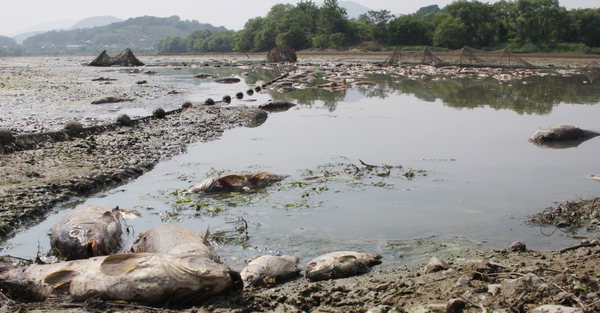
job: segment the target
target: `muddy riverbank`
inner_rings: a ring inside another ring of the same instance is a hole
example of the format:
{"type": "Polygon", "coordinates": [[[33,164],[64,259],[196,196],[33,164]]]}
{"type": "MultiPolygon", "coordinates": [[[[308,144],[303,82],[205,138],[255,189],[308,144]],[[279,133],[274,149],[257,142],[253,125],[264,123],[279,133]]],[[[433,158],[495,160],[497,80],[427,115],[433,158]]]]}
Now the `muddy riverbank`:
{"type": "MultiPolygon", "coordinates": [[[[375,268],[373,272],[359,277],[316,283],[301,279],[270,289],[231,293],[208,301],[202,306],[176,309],[182,312],[316,312],[469,312],[528,312],[542,304],[560,304],[590,312],[600,310],[597,269],[600,250],[597,241],[588,239],[576,248],[559,251],[495,251],[476,245],[454,245],[450,243],[430,243],[436,247],[433,255],[448,263],[447,269],[429,273],[424,272],[428,257],[408,266],[387,265],[375,268]]],[[[0,169],[4,174],[0,183],[0,233],[5,236],[17,228],[42,220],[47,212],[58,202],[85,196],[103,188],[110,188],[142,174],[158,163],[184,151],[189,144],[199,141],[215,140],[226,130],[233,127],[255,126],[265,119],[265,112],[245,107],[213,107],[196,103],[191,107],[162,118],[146,118],[130,126],[113,125],[99,132],[69,136],[59,140],[38,143],[28,148],[0,155],[0,169]]],[[[145,73],[119,73],[117,82],[102,86],[90,81],[100,73],[88,71],[82,79],[73,68],[56,72],[47,68],[45,74],[37,76],[35,68],[17,70],[19,64],[15,64],[14,74],[5,71],[2,99],[14,99],[13,107],[25,106],[32,96],[39,97],[41,103],[54,103],[53,109],[61,110],[76,102],[89,101],[108,95],[130,96],[137,93],[139,101],[146,101],[174,90],[173,86],[157,84],[149,89],[136,83],[145,73]],[[22,71],[28,75],[27,84],[16,83],[22,71]]],[[[72,303],[65,299],[51,299],[46,303],[24,303],[5,290],[5,297],[1,302],[5,311],[70,312],[170,312],[172,308],[151,308],[136,304],[118,304],[99,301],[72,303]]],[[[541,218],[545,225],[583,227],[592,215],[597,218],[600,201],[590,200],[569,205],[567,209],[550,210],[541,218]]],[[[18,116],[22,111],[14,111],[9,127],[16,130],[51,131],[60,130],[66,121],[59,115],[47,124],[41,119],[18,116]]],[[[191,87],[182,85],[173,96],[171,105],[180,107],[191,87]]],[[[83,120],[84,126],[106,125],[107,121],[83,120]]],[[[379,60],[384,54],[375,54],[370,60],[379,60]]],[[[195,57],[175,60],[179,64],[195,57]]],[[[327,55],[322,58],[339,58],[327,55]]]]}

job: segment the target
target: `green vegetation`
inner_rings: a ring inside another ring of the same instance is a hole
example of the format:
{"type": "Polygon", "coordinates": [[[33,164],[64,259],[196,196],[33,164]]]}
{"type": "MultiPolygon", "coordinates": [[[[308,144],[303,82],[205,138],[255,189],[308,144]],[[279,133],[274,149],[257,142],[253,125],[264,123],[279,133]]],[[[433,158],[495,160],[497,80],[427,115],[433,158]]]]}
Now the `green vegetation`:
{"type": "Polygon", "coordinates": [[[167,53],[233,51],[266,51],[278,46],[286,46],[296,50],[309,48],[324,49],[336,49],[357,46],[375,50],[393,46],[431,46],[440,48],[457,49],[467,45],[478,48],[497,49],[505,47],[521,52],[542,51],[568,51],[582,53],[590,52],[590,47],[600,47],[600,9],[586,9],[568,10],[560,5],[558,0],[504,0],[494,3],[458,0],[441,9],[436,5],[422,8],[414,14],[395,16],[388,10],[370,11],[356,19],[348,18],[345,9],[339,6],[337,0],[325,0],[323,5],[319,7],[312,1],[306,0],[295,5],[281,4],[274,5],[265,17],[258,17],[248,20],[243,29],[238,32],[221,31],[197,33],[186,37],[172,37],[161,40],[156,47],[158,52],[167,53]]]}
{"type": "MultiPolygon", "coordinates": [[[[33,36],[25,40],[22,47],[27,55],[52,54],[95,54],[105,49],[110,53],[119,52],[128,46],[138,53],[154,52],[156,43],[163,38],[177,36],[188,36],[199,30],[215,31],[224,30],[222,27],[218,28],[208,24],[202,24],[196,21],[183,21],[177,16],[162,18],[147,16],[142,16],[99,27],[61,31],[51,31],[33,36]]],[[[186,52],[173,46],[173,51],[186,52]]]]}
{"type": "Polygon", "coordinates": [[[31,37],[20,46],[0,37],[0,56],[13,55],[68,54],[94,54],[105,49],[113,53],[130,46],[137,53],[182,53],[238,51],[243,52],[260,52],[284,46],[297,50],[310,48],[319,49],[334,49],[357,47],[373,50],[391,49],[391,47],[418,48],[424,46],[443,49],[456,49],[466,45],[482,49],[496,50],[505,47],[517,52],[551,51],[566,51],[579,53],[600,52],[600,9],[580,9],[568,10],[560,5],[558,0],[503,0],[493,3],[464,0],[458,0],[443,8],[433,5],[421,8],[414,14],[396,16],[387,10],[370,11],[356,18],[349,18],[345,9],[339,5],[337,0],[325,0],[321,6],[310,0],[303,0],[295,5],[289,4],[278,4],[273,6],[266,16],[249,19],[242,30],[236,32],[193,21],[182,21],[176,16],[161,18],[147,16],[135,18],[101,27],[63,31],[51,31],[31,37]]]}

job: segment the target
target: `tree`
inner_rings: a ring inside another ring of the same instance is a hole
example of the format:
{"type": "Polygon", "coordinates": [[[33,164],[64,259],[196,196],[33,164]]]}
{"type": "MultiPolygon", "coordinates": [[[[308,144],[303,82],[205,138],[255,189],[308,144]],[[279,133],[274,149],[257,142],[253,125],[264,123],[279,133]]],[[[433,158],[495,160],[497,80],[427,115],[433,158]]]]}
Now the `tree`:
{"type": "Polygon", "coordinates": [[[438,26],[435,31],[434,36],[434,45],[439,46],[446,47],[452,49],[457,49],[463,47],[466,43],[467,29],[464,23],[458,18],[449,16],[442,21],[438,26]]]}
{"type": "Polygon", "coordinates": [[[297,50],[306,48],[310,46],[310,41],[305,31],[302,27],[297,24],[293,24],[284,32],[279,33],[276,38],[276,46],[281,47],[288,47],[292,49],[297,50]]]}
{"type": "Polygon", "coordinates": [[[576,10],[572,10],[569,15],[573,31],[573,41],[581,42],[591,47],[600,47],[600,9],[580,9],[576,10]]]}
{"type": "Polygon", "coordinates": [[[514,10],[512,14],[513,20],[515,27],[515,39],[519,42],[528,42],[532,43],[543,42],[555,42],[564,40],[569,30],[567,10],[563,7],[560,7],[558,0],[517,0],[514,5],[514,10]]]}
{"type": "Polygon", "coordinates": [[[413,16],[406,15],[408,16],[402,16],[395,19],[389,24],[389,44],[394,45],[430,45],[432,42],[428,27],[426,23],[417,19],[413,16]]]}
{"type": "Polygon", "coordinates": [[[479,47],[489,45],[494,40],[495,30],[492,24],[492,7],[490,4],[473,1],[460,0],[452,3],[445,7],[450,16],[460,19],[465,25],[467,38],[466,42],[467,44],[479,47]]]}
{"type": "Polygon", "coordinates": [[[323,34],[346,33],[348,24],[347,18],[347,14],[345,9],[340,7],[337,0],[325,0],[323,6],[319,10],[319,15],[317,23],[317,34],[323,34]]]}

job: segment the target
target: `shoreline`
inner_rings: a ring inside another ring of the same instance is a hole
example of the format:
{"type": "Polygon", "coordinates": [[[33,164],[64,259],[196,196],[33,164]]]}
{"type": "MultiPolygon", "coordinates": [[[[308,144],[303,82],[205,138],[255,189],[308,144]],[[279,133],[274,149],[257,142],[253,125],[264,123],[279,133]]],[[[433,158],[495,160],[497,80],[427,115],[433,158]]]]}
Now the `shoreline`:
{"type": "MultiPolygon", "coordinates": [[[[315,311],[340,312],[364,312],[376,307],[382,312],[389,312],[394,307],[403,312],[482,312],[481,306],[500,312],[528,311],[542,304],[556,303],[588,310],[600,310],[599,274],[594,270],[599,266],[600,242],[589,240],[575,248],[562,251],[497,251],[482,247],[472,247],[448,253],[440,252],[438,257],[448,263],[448,269],[432,273],[423,273],[424,264],[420,263],[410,267],[399,267],[393,263],[376,268],[370,273],[357,277],[314,283],[299,279],[273,288],[244,292],[236,291],[207,301],[200,306],[192,308],[177,308],[181,312],[243,312],[266,311],[288,312],[315,311]],[[466,309],[458,311],[448,309],[455,299],[462,301],[466,309]],[[489,285],[509,284],[496,294],[489,291],[489,285]]],[[[258,126],[266,117],[265,111],[244,107],[220,107],[196,105],[160,118],[142,118],[130,126],[112,125],[100,132],[76,135],[65,134],[61,140],[36,142],[29,148],[1,154],[0,168],[6,176],[0,187],[0,237],[5,237],[17,228],[41,220],[50,209],[59,202],[83,196],[100,189],[118,184],[139,176],[153,168],[156,164],[184,151],[189,144],[200,141],[217,140],[225,130],[235,127],[258,126]]],[[[152,308],[134,304],[113,304],[105,302],[72,303],[62,299],[53,299],[45,303],[14,303],[4,298],[0,303],[9,309],[21,308],[25,311],[58,309],[62,312],[92,312],[115,310],[131,312],[172,312],[171,308],[152,308]]],[[[585,210],[577,217],[581,222],[600,209],[600,202],[588,200],[585,210]]],[[[544,221],[559,226],[560,209],[556,220],[551,219],[544,221]]]]}

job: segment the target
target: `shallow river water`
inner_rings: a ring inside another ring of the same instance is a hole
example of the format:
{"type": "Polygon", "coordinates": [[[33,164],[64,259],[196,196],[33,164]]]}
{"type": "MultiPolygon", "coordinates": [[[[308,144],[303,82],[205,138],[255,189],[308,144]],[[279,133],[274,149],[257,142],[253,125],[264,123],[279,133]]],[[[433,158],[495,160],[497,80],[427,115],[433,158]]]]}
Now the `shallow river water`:
{"type": "MultiPolygon", "coordinates": [[[[244,105],[256,105],[270,98],[286,99],[300,104],[287,112],[271,113],[265,124],[255,128],[238,128],[228,131],[217,141],[192,144],[186,153],[158,165],[154,170],[127,184],[60,207],[41,224],[19,233],[6,244],[4,253],[27,258],[35,257],[36,250],[49,250],[48,231],[66,209],[82,203],[140,210],[144,217],[126,221],[134,233],[123,235],[125,250],[140,232],[160,223],[174,223],[202,232],[208,228],[213,236],[217,250],[228,263],[240,267],[243,259],[264,253],[282,252],[306,258],[334,250],[357,249],[382,253],[389,263],[424,252],[423,242],[463,241],[501,249],[518,240],[525,241],[530,248],[555,249],[572,244],[576,240],[558,229],[533,227],[525,223],[526,217],[558,202],[598,196],[600,183],[586,178],[587,174],[600,174],[600,138],[592,139],[575,147],[556,149],[536,146],[527,140],[535,130],[559,124],[569,124],[600,131],[600,82],[584,82],[586,77],[576,75],[572,77],[537,77],[500,84],[497,80],[441,80],[421,81],[393,79],[385,76],[371,76],[370,80],[379,83],[378,87],[343,91],[301,90],[286,94],[262,94],[244,105]],[[210,196],[185,193],[184,189],[212,174],[240,170],[265,171],[290,175],[287,179],[257,192],[210,196]],[[369,172],[361,161],[367,164],[397,166],[388,170],[376,168],[369,172]],[[408,179],[407,171],[416,174],[408,179]]],[[[200,86],[189,98],[198,102],[208,96],[219,98],[219,91],[200,86]]]]}

